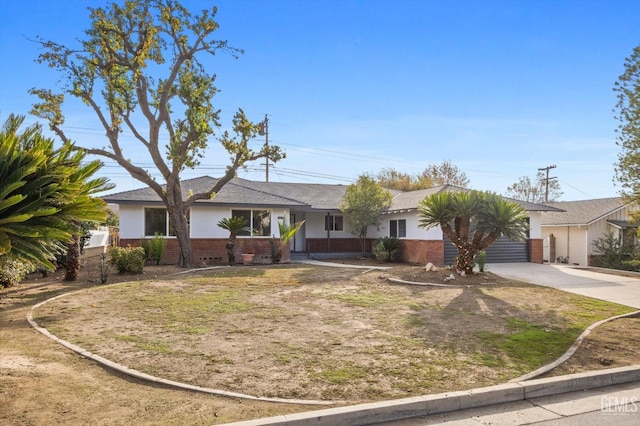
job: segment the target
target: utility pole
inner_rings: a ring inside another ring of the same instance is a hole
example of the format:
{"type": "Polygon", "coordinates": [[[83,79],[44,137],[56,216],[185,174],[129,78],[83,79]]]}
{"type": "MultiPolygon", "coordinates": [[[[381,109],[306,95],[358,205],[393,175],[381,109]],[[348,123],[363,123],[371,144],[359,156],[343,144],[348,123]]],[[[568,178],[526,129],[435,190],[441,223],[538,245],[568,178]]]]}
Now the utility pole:
{"type": "Polygon", "coordinates": [[[545,202],[548,202],[549,188],[549,181],[552,179],[557,179],[557,177],[549,177],[549,173],[550,169],[556,168],[556,165],[552,165],[542,168],[538,168],[538,171],[546,171],[546,178],[542,179],[545,181],[545,202]]]}
{"type": "MultiPolygon", "coordinates": [[[[259,135],[264,136],[265,136],[265,145],[267,149],[269,145],[268,136],[268,118],[267,114],[265,114],[265,118],[263,122],[259,123],[259,135]]],[[[266,176],[266,182],[269,182],[269,158],[265,156],[266,176]]]]}

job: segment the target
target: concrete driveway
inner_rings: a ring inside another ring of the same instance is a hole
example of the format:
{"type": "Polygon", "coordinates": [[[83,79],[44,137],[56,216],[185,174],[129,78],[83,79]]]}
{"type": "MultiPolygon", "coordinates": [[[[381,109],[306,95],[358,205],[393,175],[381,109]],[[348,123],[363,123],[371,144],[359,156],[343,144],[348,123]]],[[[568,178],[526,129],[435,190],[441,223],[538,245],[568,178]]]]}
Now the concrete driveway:
{"type": "Polygon", "coordinates": [[[636,278],[595,272],[587,269],[560,264],[508,263],[487,264],[488,271],[504,277],[555,288],[566,291],[599,299],[605,300],[640,309],[640,276],[636,278]]]}

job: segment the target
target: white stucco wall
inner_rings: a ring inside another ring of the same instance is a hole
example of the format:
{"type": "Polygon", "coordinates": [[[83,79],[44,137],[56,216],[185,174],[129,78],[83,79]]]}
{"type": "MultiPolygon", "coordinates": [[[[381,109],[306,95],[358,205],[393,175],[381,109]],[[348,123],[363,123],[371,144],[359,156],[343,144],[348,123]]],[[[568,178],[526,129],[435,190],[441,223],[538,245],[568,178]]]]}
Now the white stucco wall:
{"type": "MultiPolygon", "coordinates": [[[[327,238],[327,232],[324,228],[326,213],[306,213],[305,216],[306,221],[305,224],[305,238],[327,238]]],[[[329,235],[333,238],[348,238],[353,237],[347,230],[346,222],[345,222],[343,231],[331,231],[329,235]]],[[[339,213],[334,215],[340,215],[339,213]]]]}
{"type": "Polygon", "coordinates": [[[142,206],[119,205],[119,237],[122,239],[132,239],[141,238],[144,234],[144,211],[142,206]]]}
{"type": "Polygon", "coordinates": [[[383,215],[379,231],[374,228],[371,234],[372,238],[389,237],[390,227],[389,222],[392,220],[406,220],[406,237],[400,239],[404,239],[441,240],[443,236],[441,228],[438,226],[431,228],[427,230],[419,227],[419,219],[415,210],[411,212],[395,213],[383,215]]]}
{"type": "Polygon", "coordinates": [[[548,261],[555,263],[558,257],[569,257],[569,263],[584,266],[588,265],[588,256],[587,248],[588,234],[586,226],[556,226],[552,227],[544,227],[542,231],[542,237],[547,239],[551,233],[556,237],[556,243],[555,258],[548,261]]]}
{"type": "Polygon", "coordinates": [[[534,239],[539,239],[543,238],[542,233],[541,227],[542,213],[540,212],[529,212],[529,238],[534,239]]]}
{"type": "Polygon", "coordinates": [[[226,217],[231,217],[230,209],[226,209],[206,207],[192,206],[190,213],[190,233],[192,238],[228,238],[229,232],[216,225],[222,219],[226,217]]]}

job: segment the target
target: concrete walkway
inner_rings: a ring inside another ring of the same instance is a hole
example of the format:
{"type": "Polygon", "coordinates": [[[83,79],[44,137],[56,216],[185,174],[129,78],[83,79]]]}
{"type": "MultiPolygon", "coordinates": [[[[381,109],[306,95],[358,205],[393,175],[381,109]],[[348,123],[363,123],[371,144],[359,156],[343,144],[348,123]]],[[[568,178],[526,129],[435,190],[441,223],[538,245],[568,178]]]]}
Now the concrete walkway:
{"type": "Polygon", "coordinates": [[[621,304],[640,309],[640,274],[638,278],[597,272],[595,270],[561,264],[509,263],[489,264],[487,270],[501,276],[535,284],[551,287],[565,291],[621,304]]]}

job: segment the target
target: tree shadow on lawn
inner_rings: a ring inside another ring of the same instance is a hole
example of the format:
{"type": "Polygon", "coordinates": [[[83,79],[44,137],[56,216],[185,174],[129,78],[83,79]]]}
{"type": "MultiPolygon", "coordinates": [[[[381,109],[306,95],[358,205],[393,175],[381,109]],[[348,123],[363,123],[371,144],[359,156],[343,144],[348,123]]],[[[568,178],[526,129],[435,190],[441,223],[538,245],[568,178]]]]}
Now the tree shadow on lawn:
{"type": "Polygon", "coordinates": [[[458,294],[443,307],[432,306],[415,308],[415,322],[423,325],[414,331],[416,337],[436,342],[446,348],[458,352],[477,353],[475,361],[486,367],[504,367],[506,377],[516,376],[544,365],[562,355],[579,335],[583,331],[555,309],[552,303],[541,307],[541,298],[551,297],[543,288],[538,292],[521,294],[527,285],[510,284],[487,287],[458,287],[458,294]],[[506,295],[521,296],[517,302],[509,301],[506,295]],[[487,293],[495,289],[504,297],[497,297],[487,293]]]}

